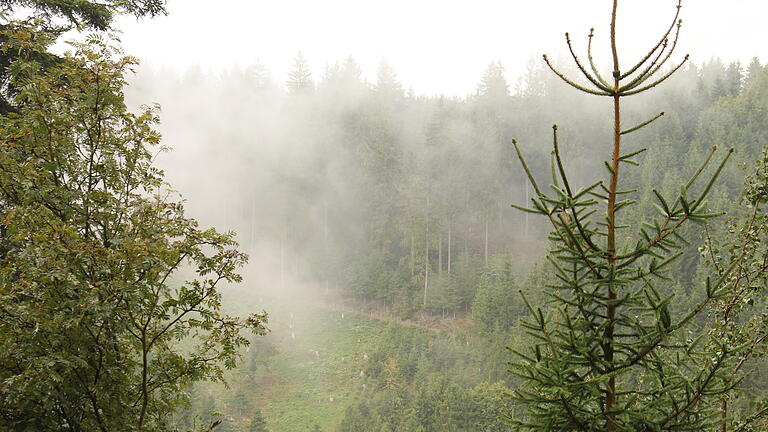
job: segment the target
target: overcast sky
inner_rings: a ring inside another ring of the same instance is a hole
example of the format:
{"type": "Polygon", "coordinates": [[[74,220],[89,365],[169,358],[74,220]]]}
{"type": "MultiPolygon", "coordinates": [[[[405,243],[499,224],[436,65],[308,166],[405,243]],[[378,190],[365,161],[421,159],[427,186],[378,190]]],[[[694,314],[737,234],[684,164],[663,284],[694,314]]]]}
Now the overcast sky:
{"type": "MultiPolygon", "coordinates": [[[[383,58],[393,65],[403,83],[419,94],[465,95],[473,92],[489,61],[500,59],[507,69],[507,77],[513,84],[531,61],[540,61],[541,54],[546,52],[555,57],[564,55],[564,32],[569,31],[581,51],[586,47],[586,36],[591,26],[596,29],[595,58],[608,66],[610,0],[394,0],[380,1],[358,0],[168,0],[169,16],[140,21],[124,17],[117,24],[124,32],[121,38],[127,52],[155,68],[169,66],[182,69],[196,64],[206,69],[222,69],[250,64],[257,58],[267,65],[276,79],[282,82],[295,54],[301,50],[309,60],[317,78],[327,64],[353,56],[361,65],[367,78],[373,82],[378,64],[383,58]]],[[[694,62],[700,63],[717,55],[725,61],[738,60],[746,63],[756,55],[764,62],[768,59],[768,0],[686,0],[682,9],[683,26],[679,56],[690,53],[694,62]]],[[[619,46],[623,49],[625,66],[633,61],[655,42],[673,17],[677,0],[623,0],[619,17],[619,46]]]]}

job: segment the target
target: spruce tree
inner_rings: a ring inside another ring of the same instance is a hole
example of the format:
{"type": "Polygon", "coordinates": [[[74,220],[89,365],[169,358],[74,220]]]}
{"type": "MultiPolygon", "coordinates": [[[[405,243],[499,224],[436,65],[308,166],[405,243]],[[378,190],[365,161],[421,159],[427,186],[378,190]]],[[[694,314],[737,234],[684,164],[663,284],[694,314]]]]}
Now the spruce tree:
{"type": "Polygon", "coordinates": [[[682,255],[689,242],[680,229],[692,222],[702,225],[717,215],[708,210],[707,196],[733,150],[728,150],[715,164],[715,146],[675,197],[665,197],[654,189],[657,214],[641,226],[622,225],[621,218],[634,203],[639,191],[621,189],[621,175],[647,149],[623,147],[622,138],[662,117],[664,112],[628,129],[622,123],[622,100],[657,87],[687,62],[688,56],[671,68],[663,69],[675,50],[680,32],[680,1],[672,24],[642,59],[632,67],[621,69],[616,34],[618,0],[613,0],[610,31],[612,73],[608,80],[602,76],[592,57],[593,30],[588,35],[587,63],[578,58],[568,33],[565,39],[576,66],[588,83],[584,84],[565,75],[544,55],[545,64],[566,83],[582,92],[608,98],[613,104],[612,145],[605,166],[607,179],[576,190],[569,180],[558,143],[557,126],[553,126],[552,183],[549,195],[539,185],[513,140],[519,159],[536,192],[529,207],[512,206],[547,217],[553,228],[549,256],[554,282],[546,287],[549,304],[535,307],[525,300],[532,315],[520,323],[536,341],[529,352],[513,351],[519,356],[510,370],[524,380],[513,396],[528,412],[512,420],[523,431],[629,431],[704,430],[725,424],[719,401],[738,384],[730,375],[745,348],[707,332],[694,333],[693,320],[724,299],[737,261],[707,279],[701,301],[680,316],[672,315],[674,295],[668,272],[671,264],[682,255]]]}
{"type": "Polygon", "coordinates": [[[251,417],[251,421],[248,427],[248,432],[269,432],[269,429],[267,427],[267,423],[260,409],[256,408],[253,413],[251,417]]]}
{"type": "Polygon", "coordinates": [[[311,77],[311,71],[307,60],[300,50],[294,59],[293,68],[288,75],[288,79],[286,83],[289,93],[294,94],[311,92],[314,88],[314,84],[311,77]]]}

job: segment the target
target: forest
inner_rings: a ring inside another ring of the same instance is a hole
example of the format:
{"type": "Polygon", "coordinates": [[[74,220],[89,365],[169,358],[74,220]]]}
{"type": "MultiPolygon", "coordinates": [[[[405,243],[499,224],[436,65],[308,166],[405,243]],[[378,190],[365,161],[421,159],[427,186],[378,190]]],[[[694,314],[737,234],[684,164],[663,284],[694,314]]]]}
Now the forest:
{"type": "Polygon", "coordinates": [[[353,56],[328,62],[320,74],[300,50],[283,77],[261,61],[220,71],[194,66],[181,70],[144,64],[122,51],[114,26],[120,16],[150,19],[167,13],[164,0],[101,1],[12,0],[0,3],[0,400],[0,431],[341,431],[708,431],[739,432],[768,430],[768,212],[768,67],[756,56],[748,64],[716,58],[695,62],[677,49],[687,5],[671,0],[661,21],[666,25],[639,60],[622,55],[616,0],[594,8],[612,24],[563,38],[569,54],[530,63],[525,74],[514,78],[500,61],[490,61],[469,96],[422,95],[400,79],[395,65],[382,60],[372,81],[353,56]],[[80,35],[64,52],[54,48],[69,30],[80,35]]]}

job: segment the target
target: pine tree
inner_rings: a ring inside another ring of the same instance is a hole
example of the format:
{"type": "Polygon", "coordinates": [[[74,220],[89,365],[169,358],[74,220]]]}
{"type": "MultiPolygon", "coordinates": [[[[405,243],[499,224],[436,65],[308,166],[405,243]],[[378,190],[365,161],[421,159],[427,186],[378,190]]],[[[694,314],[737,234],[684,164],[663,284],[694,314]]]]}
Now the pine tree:
{"type": "Polygon", "coordinates": [[[699,168],[681,188],[678,195],[670,199],[653,189],[658,214],[640,227],[622,225],[619,219],[633,203],[637,191],[621,189],[621,175],[626,166],[639,165],[635,159],[647,149],[624,149],[621,138],[663,117],[663,112],[634,127],[622,128],[622,99],[657,87],[687,62],[688,56],[669,70],[661,71],[675,50],[680,30],[680,1],[672,24],[640,62],[622,72],[616,40],[616,20],[618,0],[613,1],[610,32],[612,71],[609,81],[602,77],[592,58],[593,30],[588,35],[588,63],[581,63],[566,32],[566,41],[575,63],[589,84],[581,84],[562,73],[544,55],[545,64],[566,83],[583,92],[609,98],[613,103],[613,142],[609,160],[604,162],[608,179],[577,190],[569,180],[558,144],[557,126],[553,126],[552,194],[543,193],[514,140],[519,159],[535,190],[531,208],[512,206],[546,217],[552,225],[551,248],[548,257],[558,280],[547,287],[549,305],[535,307],[526,300],[531,316],[520,324],[538,341],[529,352],[519,352],[511,370],[525,381],[513,396],[528,410],[524,416],[513,420],[521,431],[636,431],[703,430],[724,424],[719,399],[733,390],[737,381],[729,378],[744,349],[708,333],[692,334],[692,320],[725,296],[731,271],[738,266],[737,261],[706,280],[705,296],[692,310],[679,316],[671,314],[674,297],[667,273],[672,262],[681,257],[688,242],[680,230],[690,222],[702,224],[717,215],[708,210],[706,198],[733,150],[729,150],[716,166],[709,167],[717,148],[713,147],[699,168]],[[631,228],[637,228],[635,235],[621,235],[631,228]],[[705,170],[709,177],[701,181],[705,170]]]}
{"type": "Polygon", "coordinates": [[[269,429],[267,427],[267,423],[260,409],[256,408],[251,417],[251,421],[248,427],[248,432],[269,432],[269,429]]]}
{"type": "Polygon", "coordinates": [[[488,99],[495,100],[503,99],[509,96],[509,86],[504,76],[504,68],[500,61],[498,62],[493,62],[488,66],[478,87],[478,94],[488,99]]]}
{"type": "Polygon", "coordinates": [[[402,84],[398,81],[396,72],[390,64],[386,60],[382,60],[377,71],[377,81],[374,87],[375,90],[382,98],[396,100],[403,97],[403,89],[402,84]]]}
{"type": "Polygon", "coordinates": [[[310,93],[314,88],[314,82],[312,81],[311,72],[308,62],[300,50],[294,60],[292,69],[288,75],[288,80],[286,81],[286,85],[290,94],[310,93]]]}

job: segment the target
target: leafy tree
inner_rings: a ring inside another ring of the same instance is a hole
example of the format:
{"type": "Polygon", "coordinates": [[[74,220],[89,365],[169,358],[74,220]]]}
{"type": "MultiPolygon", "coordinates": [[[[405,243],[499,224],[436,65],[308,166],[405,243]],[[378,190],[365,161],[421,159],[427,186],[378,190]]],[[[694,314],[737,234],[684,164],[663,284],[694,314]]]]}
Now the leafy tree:
{"type": "Polygon", "coordinates": [[[68,24],[72,25],[100,30],[106,30],[116,15],[121,14],[130,14],[139,17],[160,15],[165,13],[165,0],[108,0],[104,1],[84,0],[69,0],[65,1],[53,0],[4,0],[0,6],[0,12],[6,14],[20,7],[30,9],[35,17],[52,24],[56,18],[64,19],[68,24]]]}
{"type": "MultiPolygon", "coordinates": [[[[6,16],[18,9],[22,8],[31,13],[32,17],[36,18],[41,25],[58,35],[68,28],[73,26],[98,30],[104,30],[108,29],[115,16],[122,14],[130,14],[138,17],[159,15],[165,13],[165,0],[109,0],[105,1],[83,0],[6,0],[0,3],[0,16],[6,16]]],[[[17,89],[11,84],[11,77],[6,70],[17,59],[17,55],[14,51],[5,49],[0,51],[0,97],[0,114],[5,114],[14,108],[11,100],[17,93],[17,89]]],[[[45,52],[37,53],[42,65],[49,65],[56,62],[57,57],[45,52]]],[[[0,46],[7,47],[9,42],[4,34],[0,39],[0,46]]],[[[9,23],[0,21],[0,30],[9,30],[9,23]]]]}
{"type": "Polygon", "coordinates": [[[680,2],[673,23],[640,63],[621,71],[616,39],[616,13],[619,1],[614,0],[611,18],[610,40],[613,64],[610,82],[601,76],[591,57],[592,31],[589,35],[588,63],[581,63],[566,32],[566,40],[577,67],[589,84],[581,84],[554,68],[545,55],[545,63],[565,82],[583,92],[610,98],[613,103],[613,144],[610,158],[605,164],[609,180],[576,190],[566,174],[555,125],[553,136],[552,196],[541,191],[518,149],[519,158],[536,192],[531,208],[521,209],[545,216],[552,224],[550,259],[559,280],[550,286],[548,313],[529,305],[531,318],[521,324],[539,341],[527,353],[516,351],[520,357],[512,370],[525,381],[514,396],[527,407],[527,415],[513,420],[521,430],[614,431],[703,430],[724,424],[719,401],[736,387],[731,373],[744,353],[745,346],[708,333],[693,337],[693,319],[701,316],[704,309],[723,300],[730,290],[729,278],[742,261],[737,259],[721,272],[706,279],[705,296],[694,308],[680,315],[671,315],[674,296],[666,275],[671,263],[682,256],[687,241],[681,228],[688,222],[703,223],[718,215],[710,212],[706,199],[733,150],[729,150],[704,184],[696,183],[711,162],[715,147],[673,200],[654,190],[658,213],[632,236],[621,236],[621,230],[633,227],[620,224],[619,219],[634,202],[631,190],[621,190],[619,182],[624,165],[636,165],[634,158],[647,149],[627,150],[622,147],[622,138],[661,117],[663,113],[634,127],[622,128],[621,101],[626,97],[645,92],[661,84],[688,61],[688,57],[668,71],[657,74],[675,50],[681,24],[678,20],[680,2]]]}
{"type": "Polygon", "coordinates": [[[156,109],[145,107],[139,114],[128,113],[123,98],[124,75],[137,63],[100,37],[89,38],[52,66],[45,67],[38,60],[55,35],[15,22],[2,32],[7,44],[2,48],[15,51],[19,57],[8,69],[18,90],[18,112],[0,117],[0,193],[4,250],[0,258],[0,382],[0,430],[74,431],[165,430],[171,414],[184,398],[183,388],[199,380],[222,380],[224,368],[235,367],[239,348],[248,343],[241,333],[245,328],[263,334],[266,315],[252,315],[244,320],[221,313],[220,285],[241,281],[237,270],[248,258],[234,248],[233,234],[200,229],[196,220],[186,217],[182,202],[172,201],[161,171],[152,165],[152,151],[159,143],[156,109]]]}

